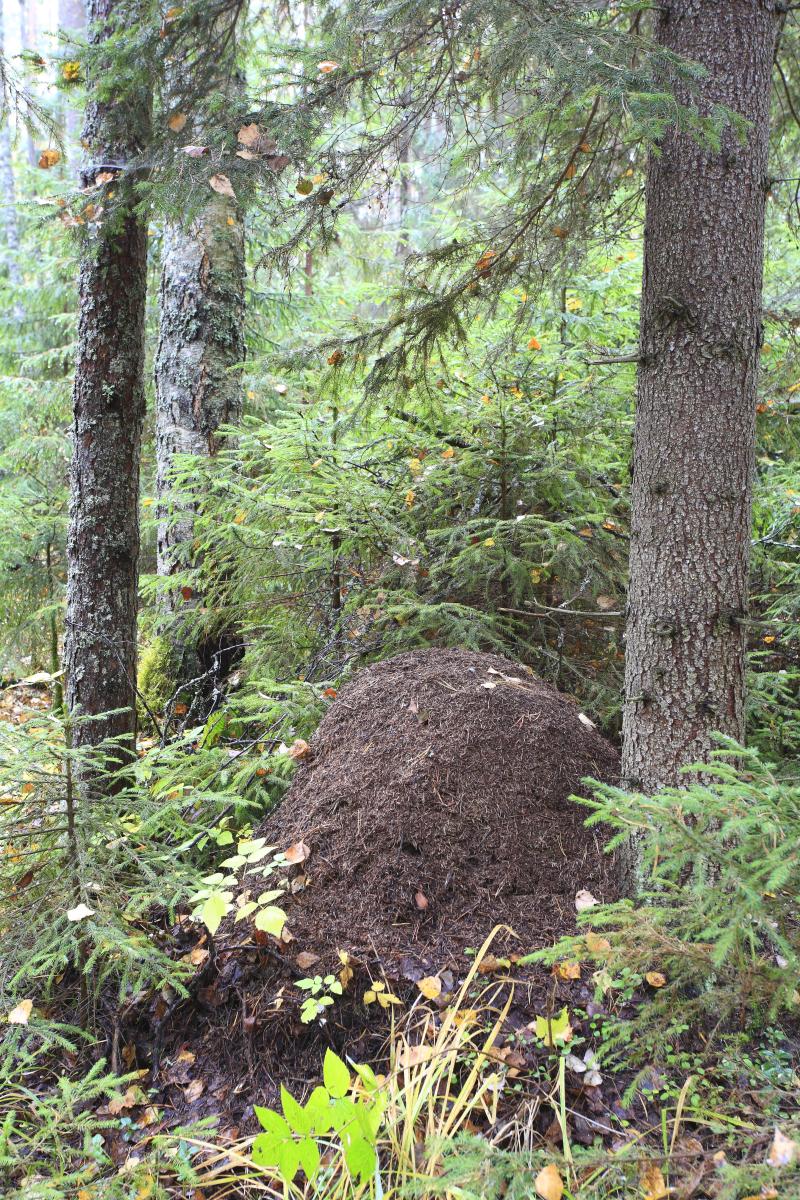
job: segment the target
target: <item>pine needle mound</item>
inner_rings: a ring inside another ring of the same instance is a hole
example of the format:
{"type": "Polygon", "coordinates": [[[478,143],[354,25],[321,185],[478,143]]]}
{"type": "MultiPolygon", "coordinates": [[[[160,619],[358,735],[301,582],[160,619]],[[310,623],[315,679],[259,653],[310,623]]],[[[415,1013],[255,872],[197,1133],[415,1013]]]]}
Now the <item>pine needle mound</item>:
{"type": "Polygon", "coordinates": [[[308,860],[294,870],[308,881],[285,905],[296,951],[307,949],[326,959],[340,949],[380,963],[390,974],[410,958],[439,967],[461,960],[464,948],[477,946],[497,923],[507,923],[519,937],[504,940],[509,950],[540,946],[575,928],[575,893],[586,888],[601,901],[615,898],[611,863],[602,850],[602,834],[584,829],[586,810],[569,799],[587,775],[610,783],[618,778],[618,753],[569,699],[504,657],[460,650],[429,649],[405,653],[365,669],[344,687],[321,723],[284,801],[258,831],[279,846],[301,840],[312,850],[308,860]]]}

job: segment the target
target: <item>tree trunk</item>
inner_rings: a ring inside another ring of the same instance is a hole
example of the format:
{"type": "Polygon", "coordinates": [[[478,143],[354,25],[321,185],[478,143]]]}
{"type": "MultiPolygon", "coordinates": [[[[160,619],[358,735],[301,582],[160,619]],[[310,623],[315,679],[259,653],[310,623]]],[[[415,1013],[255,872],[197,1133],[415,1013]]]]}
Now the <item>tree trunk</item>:
{"type": "MultiPolygon", "coordinates": [[[[157,551],[159,576],[168,577],[192,563],[194,509],[190,502],[181,507],[168,505],[176,454],[213,456],[219,447],[219,427],[240,421],[242,409],[241,376],[235,369],[245,355],[244,328],[245,257],[243,215],[235,201],[209,190],[207,202],[188,227],[177,219],[167,223],[164,236],[160,298],[160,334],[155,366],[156,398],[157,488],[160,515],[157,551]]],[[[215,665],[215,655],[229,649],[230,637],[223,632],[211,646],[199,646],[196,635],[177,614],[191,615],[180,591],[174,588],[166,594],[166,610],[173,615],[164,631],[173,644],[177,687],[215,665]]],[[[237,86],[231,61],[229,74],[222,86],[232,93],[237,86]]]]}
{"type": "MultiPolygon", "coordinates": [[[[707,757],[715,730],[742,740],[744,733],[745,636],[754,459],[757,368],[762,337],[761,298],[771,76],[777,21],[772,0],[666,0],[656,21],[660,44],[704,66],[709,74],[699,82],[699,106],[706,114],[714,104],[725,105],[751,123],[744,145],[727,129],[718,154],[671,128],[648,166],[638,389],[632,484],[632,522],[627,630],[623,771],[625,786],[649,792],[678,782],[680,767],[707,757]]],[[[676,98],[690,104],[693,98],[681,85],[676,98]]]]}
{"type": "MultiPolygon", "coordinates": [[[[69,713],[100,714],[116,708],[122,711],[106,720],[77,725],[73,732],[73,745],[97,744],[108,736],[134,737],[139,533],[138,502],[140,442],[144,411],[144,331],[147,255],[147,228],[135,210],[135,168],[120,171],[106,189],[107,218],[94,237],[87,237],[82,250],[79,280],[79,328],[74,391],[73,449],[68,544],[68,569],[65,656],[69,713]]],[[[120,86],[111,102],[92,99],[91,82],[83,139],[90,159],[81,176],[86,187],[110,164],[135,163],[150,134],[150,96],[144,84],[120,86]]],[[[87,8],[92,43],[102,43],[116,18],[137,19],[141,10],[128,0],[89,0],[87,8]]]]}

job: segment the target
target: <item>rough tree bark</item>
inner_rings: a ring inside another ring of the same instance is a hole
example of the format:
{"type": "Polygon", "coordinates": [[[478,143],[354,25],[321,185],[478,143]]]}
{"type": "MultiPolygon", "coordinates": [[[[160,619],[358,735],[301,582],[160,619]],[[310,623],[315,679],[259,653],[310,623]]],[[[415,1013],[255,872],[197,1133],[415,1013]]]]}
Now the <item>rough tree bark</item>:
{"type": "MultiPolygon", "coordinates": [[[[243,216],[236,201],[210,190],[207,200],[188,226],[179,217],[167,223],[164,234],[160,296],[160,333],[155,365],[156,398],[157,489],[160,515],[157,550],[159,576],[169,577],[192,562],[194,510],[191,504],[169,511],[171,479],[177,454],[213,456],[219,448],[219,427],[239,422],[242,410],[241,376],[234,367],[244,359],[245,242],[243,216]]],[[[224,634],[210,646],[200,646],[186,621],[167,620],[164,631],[173,643],[177,686],[200,675],[212,665],[215,652],[227,649],[228,637],[224,634]]],[[[242,86],[235,74],[232,30],[227,31],[228,54],[220,66],[221,78],[214,81],[232,97],[242,86]]],[[[171,589],[164,598],[168,613],[186,612],[187,606],[179,590],[171,589]]]]}
{"type": "MultiPolygon", "coordinates": [[[[68,568],[65,658],[69,712],[96,715],[115,709],[123,710],[107,720],[78,724],[72,736],[75,745],[96,744],[108,736],[134,737],[139,529],[138,504],[140,443],[144,409],[144,330],[147,254],[146,226],[136,210],[135,171],[122,165],[134,163],[149,138],[151,96],[142,82],[97,95],[98,68],[90,87],[84,131],[88,159],[81,176],[85,186],[94,185],[97,175],[115,166],[106,220],[84,243],[80,262],[78,343],[73,398],[73,449],[68,546],[68,568]]],[[[91,43],[102,44],[115,17],[135,20],[142,10],[130,0],[89,0],[87,7],[91,43]]]]}
{"type": "MultiPolygon", "coordinates": [[[[708,74],[699,83],[699,105],[705,113],[715,104],[725,105],[751,123],[744,144],[727,129],[718,154],[672,128],[648,165],[638,390],[632,484],[632,526],[627,629],[623,775],[627,787],[649,791],[678,782],[680,767],[708,756],[713,730],[743,738],[745,647],[758,359],[762,341],[761,302],[771,75],[777,21],[773,0],[665,0],[656,19],[659,43],[704,66],[708,74]]],[[[690,104],[693,97],[680,86],[677,99],[690,104]]]]}

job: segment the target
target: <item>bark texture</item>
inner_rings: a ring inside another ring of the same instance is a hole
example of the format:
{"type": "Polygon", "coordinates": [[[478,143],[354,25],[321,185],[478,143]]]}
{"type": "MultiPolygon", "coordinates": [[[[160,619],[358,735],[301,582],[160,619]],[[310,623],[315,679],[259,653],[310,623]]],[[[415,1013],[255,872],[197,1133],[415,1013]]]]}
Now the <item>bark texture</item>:
{"type": "MultiPolygon", "coordinates": [[[[235,200],[210,191],[207,202],[189,225],[170,220],[165,229],[160,294],[160,334],[155,366],[156,398],[157,487],[160,515],[157,550],[159,575],[169,577],[192,562],[194,510],[190,501],[182,507],[168,504],[176,455],[214,456],[219,446],[219,427],[240,421],[242,410],[241,373],[235,369],[245,355],[244,326],[245,247],[243,216],[235,200]]],[[[199,647],[179,622],[171,621],[168,633],[176,652],[176,685],[200,674],[214,663],[207,661],[230,640],[225,634],[211,647],[199,647]]],[[[171,590],[166,596],[166,610],[186,612],[187,606],[179,590],[171,590]]],[[[239,85],[229,77],[226,83],[229,92],[239,85]]]]}
{"type": "MultiPolygon", "coordinates": [[[[712,153],[673,128],[648,166],[639,370],[632,491],[632,526],[627,631],[623,774],[627,786],[648,791],[677,783],[680,767],[707,757],[713,731],[744,737],[745,645],[754,453],[757,370],[762,337],[761,299],[771,77],[777,20],[772,0],[667,0],[656,19],[659,43],[706,68],[708,75],[699,84],[701,110],[723,104],[751,123],[744,145],[726,130],[721,153],[712,153]]],[[[678,99],[690,104],[691,96],[679,88],[678,99]]]]}
{"type": "MultiPolygon", "coordinates": [[[[72,739],[76,745],[100,743],[105,736],[134,736],[139,528],[138,504],[140,443],[144,411],[144,330],[147,254],[146,226],[135,210],[135,170],[122,169],[108,188],[106,219],[96,234],[88,235],[82,251],[79,280],[79,329],[73,401],[73,449],[68,547],[68,574],[65,655],[69,712],[94,715],[121,708],[113,718],[76,726],[72,739]]],[[[116,90],[110,100],[92,99],[91,82],[83,137],[91,161],[84,166],[83,183],[88,187],[108,164],[134,164],[149,136],[151,100],[144,84],[116,90]]],[[[102,41],[113,18],[136,19],[139,7],[123,0],[89,0],[87,11],[92,42],[102,41]]]]}

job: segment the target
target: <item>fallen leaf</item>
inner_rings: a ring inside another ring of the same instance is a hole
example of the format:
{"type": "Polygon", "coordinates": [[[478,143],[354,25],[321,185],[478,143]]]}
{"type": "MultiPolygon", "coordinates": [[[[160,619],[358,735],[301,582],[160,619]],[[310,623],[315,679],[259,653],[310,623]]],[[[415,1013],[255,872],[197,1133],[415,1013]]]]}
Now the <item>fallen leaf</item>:
{"type": "Polygon", "coordinates": [[[169,118],[167,123],[169,128],[172,132],[179,133],[183,130],[187,122],[187,115],[181,112],[176,112],[169,118]]]}
{"type": "Polygon", "coordinates": [[[194,1079],[184,1091],[184,1095],[187,1101],[191,1103],[199,1098],[203,1093],[205,1089],[205,1082],[201,1079],[194,1079]]]}
{"type": "Polygon", "coordinates": [[[429,901],[421,890],[415,893],[415,903],[417,908],[424,911],[429,907],[429,901]]]}
{"type": "Polygon", "coordinates": [[[660,972],[653,971],[646,973],[645,978],[648,984],[652,987],[656,989],[663,987],[667,982],[667,978],[660,972]]]}
{"type": "Polygon", "coordinates": [[[9,1024],[24,1025],[28,1024],[33,1005],[33,1001],[29,999],[23,999],[8,1015],[7,1020],[9,1024]]]}
{"type": "Polygon", "coordinates": [[[535,1178],[534,1185],[538,1196],[545,1200],[561,1200],[564,1192],[564,1185],[558,1168],[555,1164],[550,1163],[539,1171],[535,1178]]]}
{"type": "Polygon", "coordinates": [[[436,999],[442,993],[442,980],[437,976],[428,976],[418,981],[417,986],[419,990],[425,998],[432,1000],[436,999]]]}
{"type": "Polygon", "coordinates": [[[303,739],[296,739],[288,750],[288,754],[292,759],[299,760],[309,757],[311,753],[311,749],[307,741],[303,739]]]}
{"type": "Polygon", "coordinates": [[[68,920],[72,922],[77,922],[94,915],[95,910],[90,909],[88,906],[81,902],[75,908],[68,910],[66,915],[68,920]]]}
{"type": "Polygon", "coordinates": [[[587,727],[593,729],[597,727],[595,725],[587,715],[579,711],[578,717],[579,721],[587,727]]]}
{"type": "Polygon", "coordinates": [[[339,68],[340,63],[330,60],[325,60],[317,63],[317,69],[324,74],[328,74],[339,68]]]}
{"type": "Polygon", "coordinates": [[[529,339],[527,345],[529,350],[538,351],[542,348],[541,344],[537,338],[534,336],[529,339]]]}
{"type": "Polygon", "coordinates": [[[580,978],[581,974],[581,968],[579,962],[569,961],[565,961],[555,965],[553,973],[563,980],[575,980],[580,978]]]}
{"type": "Polygon", "coordinates": [[[320,956],[310,951],[301,951],[296,958],[296,963],[299,969],[303,970],[307,970],[320,961],[320,956]]]}
{"type": "Polygon", "coordinates": [[[800,1150],[800,1143],[788,1137],[775,1127],[774,1137],[768,1156],[768,1161],[772,1166],[779,1167],[791,1164],[797,1157],[800,1150]]]}
{"type": "Polygon", "coordinates": [[[592,955],[600,955],[611,951],[611,944],[608,939],[597,934],[593,931],[589,931],[585,936],[585,940],[587,948],[592,955]]]}
{"type": "Polygon", "coordinates": [[[43,150],[38,161],[38,166],[43,169],[48,169],[57,164],[61,158],[60,151],[50,148],[43,150]]]}
{"type": "Polygon", "coordinates": [[[201,158],[209,153],[208,147],[194,144],[188,144],[181,147],[183,153],[192,158],[201,158]]]}
{"type": "Polygon", "coordinates": [[[311,852],[309,846],[301,840],[289,846],[283,853],[287,863],[294,865],[304,862],[309,857],[311,852]]]}
{"type": "Polygon", "coordinates": [[[221,195],[234,199],[236,198],[234,190],[230,180],[225,174],[213,174],[209,180],[209,186],[216,192],[221,195]]]}
{"type": "Polygon", "coordinates": [[[586,889],[580,889],[575,896],[575,905],[576,911],[580,912],[597,905],[598,903],[597,899],[586,889]]]}
{"type": "Polygon", "coordinates": [[[642,1173],[639,1181],[643,1196],[643,1200],[667,1200],[670,1192],[665,1183],[661,1169],[655,1165],[650,1165],[642,1173]]]}

